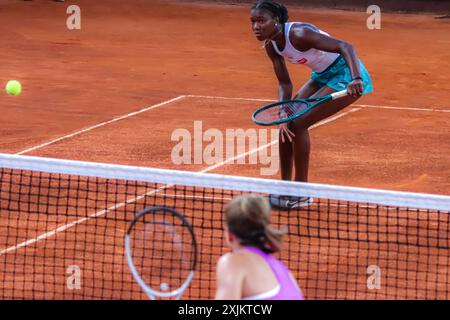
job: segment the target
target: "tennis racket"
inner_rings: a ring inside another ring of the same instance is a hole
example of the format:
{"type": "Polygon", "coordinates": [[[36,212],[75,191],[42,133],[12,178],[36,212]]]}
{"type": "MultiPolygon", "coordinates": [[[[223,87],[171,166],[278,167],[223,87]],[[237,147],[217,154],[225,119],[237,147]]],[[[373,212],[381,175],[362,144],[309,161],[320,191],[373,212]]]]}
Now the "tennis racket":
{"type": "Polygon", "coordinates": [[[303,99],[282,101],[270,104],[258,109],[253,113],[252,118],[256,124],[265,126],[285,123],[293,120],[303,115],[313,108],[328,101],[337,99],[348,95],[347,90],[343,90],[325,96],[303,99]]]}
{"type": "Polygon", "coordinates": [[[171,298],[180,299],[193,278],[197,261],[197,245],[192,226],[182,214],[173,209],[165,207],[151,207],[138,212],[129,225],[125,239],[125,254],[131,272],[134,278],[150,299],[163,298],[171,298]]]}

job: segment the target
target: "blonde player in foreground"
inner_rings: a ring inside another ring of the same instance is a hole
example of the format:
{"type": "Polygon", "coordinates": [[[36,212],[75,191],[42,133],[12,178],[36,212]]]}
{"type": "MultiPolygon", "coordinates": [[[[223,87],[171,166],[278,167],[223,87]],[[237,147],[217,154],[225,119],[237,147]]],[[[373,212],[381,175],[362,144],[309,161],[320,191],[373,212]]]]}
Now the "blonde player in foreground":
{"type": "Polygon", "coordinates": [[[280,251],[281,243],[285,231],[272,229],[269,224],[271,211],[267,198],[254,195],[244,195],[234,198],[226,207],[225,212],[226,216],[225,229],[226,242],[232,251],[224,255],[219,259],[217,267],[217,286],[216,299],[225,300],[235,300],[239,299],[254,300],[304,300],[303,295],[297,283],[285,265],[274,257],[271,254],[280,251]]]}

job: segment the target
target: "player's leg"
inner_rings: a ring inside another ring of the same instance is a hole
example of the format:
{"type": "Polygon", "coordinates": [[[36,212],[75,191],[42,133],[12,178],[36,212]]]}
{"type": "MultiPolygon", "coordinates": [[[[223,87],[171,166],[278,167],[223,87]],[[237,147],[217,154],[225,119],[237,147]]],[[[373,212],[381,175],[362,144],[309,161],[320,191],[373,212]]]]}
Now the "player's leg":
{"type": "MultiPolygon", "coordinates": [[[[287,139],[283,142],[280,135],[279,140],[279,150],[280,164],[281,176],[282,180],[291,180],[292,178],[293,164],[294,160],[293,143],[287,139]]],[[[320,89],[320,85],[316,82],[310,78],[298,91],[293,99],[298,99],[307,98],[314,94],[318,90],[320,89]]],[[[292,122],[289,126],[290,130],[293,130],[293,125],[292,122]]]]}
{"type": "MultiPolygon", "coordinates": [[[[292,176],[294,160],[294,142],[290,142],[288,139],[282,140],[280,131],[279,144],[280,168],[281,172],[281,176],[282,180],[292,180],[292,176]]],[[[303,85],[296,94],[293,99],[298,99],[307,98],[311,96],[321,88],[322,85],[311,79],[303,85]]],[[[292,197],[280,195],[269,195],[269,201],[274,208],[283,209],[287,209],[291,207],[291,201],[299,202],[297,198],[291,199],[292,197]]],[[[294,123],[292,122],[288,124],[288,128],[292,131],[294,131],[294,123]]]]}
{"type": "MultiPolygon", "coordinates": [[[[289,128],[293,131],[295,136],[294,141],[291,146],[291,152],[294,156],[295,178],[296,181],[308,181],[308,175],[310,151],[310,145],[309,128],[316,123],[329,117],[335,114],[344,108],[355,102],[358,98],[348,96],[322,104],[314,108],[304,115],[293,122],[289,123],[289,128]]],[[[314,81],[321,87],[310,96],[323,96],[346,88],[352,80],[351,72],[342,56],[325,70],[318,73],[313,71],[310,79],[314,81]]],[[[312,200],[306,197],[297,197],[280,196],[274,197],[270,196],[270,202],[273,207],[281,209],[287,209],[309,205],[312,200]]],[[[372,83],[368,71],[360,61],[360,75],[363,81],[364,91],[364,95],[373,91],[372,83]]],[[[292,174],[292,166],[290,172],[289,179],[292,174]]]]}
{"type": "MultiPolygon", "coordinates": [[[[335,114],[341,110],[355,102],[358,98],[348,96],[327,102],[317,106],[301,117],[295,120],[292,127],[295,137],[293,145],[295,170],[295,181],[301,181],[305,182],[308,181],[308,175],[310,151],[310,143],[309,128],[313,125],[335,114]]],[[[324,96],[337,91],[327,86],[325,86],[314,93],[312,97],[319,96],[324,96]]]]}
{"type": "MultiPolygon", "coordinates": [[[[316,123],[333,115],[356,101],[358,99],[349,96],[328,102],[317,106],[301,117],[290,123],[293,133],[294,131],[295,137],[291,147],[294,154],[295,181],[308,181],[308,176],[310,152],[310,144],[309,127],[316,123]]],[[[295,197],[279,195],[269,195],[269,201],[272,207],[278,209],[286,210],[310,205],[314,201],[308,197],[295,197]]],[[[325,86],[314,93],[311,97],[327,95],[337,91],[329,87],[325,86]]]]}

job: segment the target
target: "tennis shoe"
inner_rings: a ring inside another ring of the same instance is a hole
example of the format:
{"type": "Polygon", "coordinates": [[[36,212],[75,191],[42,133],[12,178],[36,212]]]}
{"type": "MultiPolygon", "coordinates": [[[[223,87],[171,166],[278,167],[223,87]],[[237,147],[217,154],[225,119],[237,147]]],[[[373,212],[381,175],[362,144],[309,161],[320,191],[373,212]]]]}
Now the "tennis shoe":
{"type": "Polygon", "coordinates": [[[277,209],[286,210],[304,207],[308,206],[313,203],[313,198],[309,197],[300,197],[280,195],[275,195],[271,194],[270,196],[269,194],[269,202],[272,207],[272,208],[277,209]]]}

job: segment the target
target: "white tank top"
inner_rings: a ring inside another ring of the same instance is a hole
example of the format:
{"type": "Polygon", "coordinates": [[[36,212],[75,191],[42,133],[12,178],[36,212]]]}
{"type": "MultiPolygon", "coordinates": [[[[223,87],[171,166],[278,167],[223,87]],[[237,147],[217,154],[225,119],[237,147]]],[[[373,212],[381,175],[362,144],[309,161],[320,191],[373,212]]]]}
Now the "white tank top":
{"type": "Polygon", "coordinates": [[[292,63],[297,64],[304,64],[306,65],[316,72],[322,72],[334,62],[339,56],[339,54],[330,52],[323,51],[312,48],[306,51],[300,51],[294,48],[294,47],[290,41],[289,36],[290,30],[293,24],[299,24],[310,28],[317,32],[327,35],[330,35],[327,33],[322,31],[313,25],[311,24],[299,22],[292,22],[288,23],[285,23],[285,47],[283,51],[280,51],[275,42],[276,41],[272,41],[273,46],[276,52],[280,55],[284,57],[292,63]]]}

